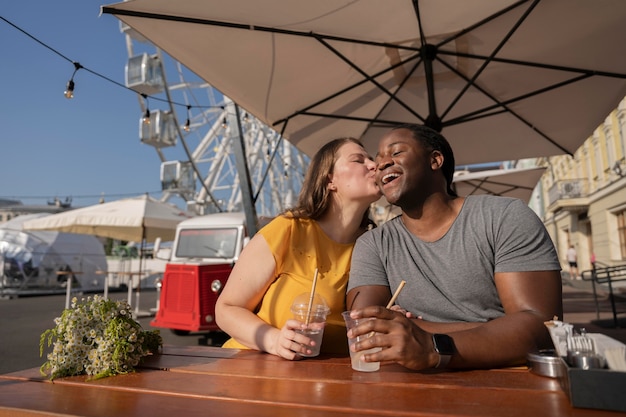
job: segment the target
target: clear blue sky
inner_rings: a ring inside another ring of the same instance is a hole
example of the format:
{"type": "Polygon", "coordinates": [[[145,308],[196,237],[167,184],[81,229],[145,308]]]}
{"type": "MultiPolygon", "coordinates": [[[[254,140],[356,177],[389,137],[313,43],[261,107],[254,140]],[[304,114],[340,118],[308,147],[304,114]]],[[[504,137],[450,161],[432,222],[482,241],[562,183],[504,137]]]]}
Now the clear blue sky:
{"type": "MultiPolygon", "coordinates": [[[[153,197],[160,197],[160,161],[153,147],[139,142],[138,129],[141,112],[136,94],[83,70],[79,70],[75,77],[75,99],[69,100],[62,95],[74,69],[73,64],[51,51],[4,21],[0,21],[0,198],[16,198],[27,204],[44,204],[56,197],[62,200],[70,196],[75,207],[96,204],[102,194],[109,201],[149,192],[153,197]]],[[[128,57],[124,35],[119,31],[119,20],[110,15],[99,16],[101,5],[116,2],[93,0],[21,0],[1,2],[0,16],[12,23],[65,56],[89,69],[123,85],[125,67],[128,57]]],[[[156,101],[150,101],[150,109],[160,107],[156,101]]]]}

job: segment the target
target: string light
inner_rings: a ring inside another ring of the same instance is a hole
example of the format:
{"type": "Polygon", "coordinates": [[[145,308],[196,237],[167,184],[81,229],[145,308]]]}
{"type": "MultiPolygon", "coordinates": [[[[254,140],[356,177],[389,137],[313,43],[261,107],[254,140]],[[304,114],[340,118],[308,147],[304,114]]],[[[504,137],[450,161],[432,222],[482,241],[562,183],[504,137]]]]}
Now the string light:
{"type": "Polygon", "coordinates": [[[68,99],[72,99],[74,96],[74,87],[75,89],[74,77],[76,73],[79,69],[83,68],[81,64],[77,62],[73,62],[74,68],[75,66],[74,72],[73,72],[71,77],[66,86],[66,90],[64,92],[64,96],[68,99]]]}
{"type": "Polygon", "coordinates": [[[228,123],[226,118],[224,116],[222,124],[222,128],[226,129],[228,127],[228,123]]]}
{"type": "Polygon", "coordinates": [[[147,95],[143,94],[141,94],[144,99],[146,102],[146,110],[144,115],[142,119],[142,122],[147,125],[151,124],[150,123],[150,113],[148,99],[147,95]]]}
{"type": "MultiPolygon", "coordinates": [[[[74,64],[75,70],[67,84],[64,92],[64,96],[69,99],[73,98],[75,87],[74,77],[78,69],[82,69],[117,86],[141,95],[145,98],[149,97],[133,89],[102,74],[83,66],[79,63],[72,60],[68,57],[39,39],[2,16],[0,16],[0,20],[6,23],[12,27],[30,38],[63,59],[74,64]]],[[[186,106],[188,105],[173,101],[168,98],[163,98],[150,96],[152,99],[177,106],[186,106]]],[[[224,109],[224,106],[208,105],[206,106],[198,105],[192,107],[202,109],[214,109],[219,108],[224,109]]]]}
{"type": "Polygon", "coordinates": [[[189,105],[187,105],[187,119],[183,129],[185,132],[189,132],[190,130],[190,112],[191,106],[189,105]]]}

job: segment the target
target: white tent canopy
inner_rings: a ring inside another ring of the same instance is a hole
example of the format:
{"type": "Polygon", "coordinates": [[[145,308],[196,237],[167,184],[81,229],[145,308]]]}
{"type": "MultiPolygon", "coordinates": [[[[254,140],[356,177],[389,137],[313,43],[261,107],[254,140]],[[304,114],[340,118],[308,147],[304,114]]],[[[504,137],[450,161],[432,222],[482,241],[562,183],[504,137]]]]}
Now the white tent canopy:
{"type": "Polygon", "coordinates": [[[367,0],[265,0],[134,0],[102,7],[102,13],[112,14],[277,131],[309,156],[334,137],[351,136],[361,138],[370,152],[375,153],[378,140],[389,127],[401,123],[426,124],[440,130],[452,144],[459,165],[573,153],[626,95],[626,44],[623,40],[626,17],[626,1],[620,0],[367,0]]]}
{"type": "Polygon", "coordinates": [[[63,284],[67,277],[57,275],[58,270],[70,270],[77,273],[74,277],[76,281],[75,287],[84,290],[101,290],[104,286],[104,275],[99,272],[107,271],[107,263],[103,246],[99,239],[93,236],[58,232],[54,231],[30,231],[23,230],[23,223],[36,219],[43,219],[52,215],[45,213],[19,216],[5,223],[0,226],[0,267],[1,273],[0,289],[33,290],[48,290],[61,289],[63,284]]]}

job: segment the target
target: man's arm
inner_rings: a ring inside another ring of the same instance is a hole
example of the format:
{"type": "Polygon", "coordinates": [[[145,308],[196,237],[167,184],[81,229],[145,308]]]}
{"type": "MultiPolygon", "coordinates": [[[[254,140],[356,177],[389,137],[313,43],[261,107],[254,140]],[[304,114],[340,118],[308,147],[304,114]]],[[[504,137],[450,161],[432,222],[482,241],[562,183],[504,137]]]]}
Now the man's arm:
{"type": "MultiPolygon", "coordinates": [[[[416,370],[432,367],[437,364],[438,356],[434,351],[431,333],[447,333],[453,338],[457,351],[447,367],[454,368],[486,368],[518,365],[525,362],[526,354],[530,351],[550,345],[551,341],[544,322],[550,320],[555,316],[562,318],[562,298],[561,279],[558,271],[499,273],[495,276],[496,284],[506,315],[485,323],[463,323],[468,328],[452,330],[451,326],[458,325],[454,323],[438,323],[407,319],[404,315],[382,308],[380,304],[362,309],[356,312],[357,316],[369,316],[383,319],[369,322],[360,326],[351,336],[361,335],[375,330],[378,334],[354,345],[358,351],[376,346],[384,347],[381,352],[364,356],[367,361],[395,361],[408,368],[416,370]]],[[[357,299],[354,304],[361,305],[357,299]]]]}
{"type": "Polygon", "coordinates": [[[374,305],[385,306],[391,298],[390,288],[388,286],[378,285],[364,285],[352,289],[347,293],[346,304],[348,310],[358,309],[374,305]]]}

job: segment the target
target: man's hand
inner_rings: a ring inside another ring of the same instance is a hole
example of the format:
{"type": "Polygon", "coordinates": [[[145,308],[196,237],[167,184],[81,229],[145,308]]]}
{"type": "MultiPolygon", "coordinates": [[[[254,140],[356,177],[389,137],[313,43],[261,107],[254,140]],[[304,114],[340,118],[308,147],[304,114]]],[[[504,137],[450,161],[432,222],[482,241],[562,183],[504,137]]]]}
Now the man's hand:
{"type": "Polygon", "coordinates": [[[380,352],[364,355],[364,361],[369,362],[395,362],[409,369],[420,370],[435,367],[440,360],[434,349],[431,334],[424,331],[414,324],[412,319],[407,318],[405,313],[393,311],[380,306],[372,306],[357,310],[353,310],[351,316],[354,318],[373,317],[377,319],[367,321],[348,332],[348,337],[352,338],[374,332],[373,336],[356,343],[351,347],[355,351],[359,351],[377,347],[383,348],[380,352]]]}

